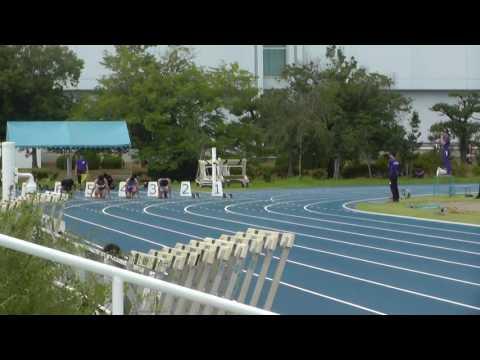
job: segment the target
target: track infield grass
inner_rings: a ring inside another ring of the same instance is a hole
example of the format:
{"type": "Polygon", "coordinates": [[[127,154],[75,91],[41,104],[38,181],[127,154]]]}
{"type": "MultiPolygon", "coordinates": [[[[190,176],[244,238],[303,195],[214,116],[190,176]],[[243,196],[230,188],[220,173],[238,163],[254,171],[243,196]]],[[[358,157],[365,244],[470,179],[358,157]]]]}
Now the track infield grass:
{"type": "Polygon", "coordinates": [[[448,221],[466,223],[480,225],[480,199],[470,198],[461,195],[451,196],[420,196],[400,201],[399,203],[394,203],[390,201],[374,202],[365,202],[356,204],[356,209],[366,211],[387,214],[407,216],[421,218],[448,221]],[[446,212],[442,213],[441,208],[447,208],[446,212]]]}

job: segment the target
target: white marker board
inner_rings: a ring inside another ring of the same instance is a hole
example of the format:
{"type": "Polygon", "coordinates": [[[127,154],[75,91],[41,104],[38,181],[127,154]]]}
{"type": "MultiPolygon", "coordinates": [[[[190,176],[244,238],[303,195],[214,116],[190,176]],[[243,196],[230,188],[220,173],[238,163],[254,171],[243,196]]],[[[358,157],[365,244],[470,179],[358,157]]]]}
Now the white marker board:
{"type": "Polygon", "coordinates": [[[55,182],[54,191],[54,193],[60,194],[62,189],[61,182],[55,182]]]}
{"type": "Polygon", "coordinates": [[[183,197],[191,197],[192,195],[191,187],[191,183],[187,181],[182,181],[184,182],[181,182],[180,192],[180,196],[183,197]]]}
{"type": "Polygon", "coordinates": [[[148,189],[147,196],[150,197],[157,197],[159,196],[159,192],[158,183],[156,182],[149,182],[148,185],[148,189]]]}
{"type": "Polygon", "coordinates": [[[93,191],[95,187],[95,183],[93,182],[88,182],[86,183],[85,192],[85,197],[92,197],[93,191]]]}
{"type": "Polygon", "coordinates": [[[124,181],[119,183],[118,197],[121,198],[126,198],[126,182],[124,181]]]}
{"type": "Polygon", "coordinates": [[[212,185],[212,193],[211,195],[215,197],[223,197],[223,186],[221,181],[214,181],[212,185]]]}

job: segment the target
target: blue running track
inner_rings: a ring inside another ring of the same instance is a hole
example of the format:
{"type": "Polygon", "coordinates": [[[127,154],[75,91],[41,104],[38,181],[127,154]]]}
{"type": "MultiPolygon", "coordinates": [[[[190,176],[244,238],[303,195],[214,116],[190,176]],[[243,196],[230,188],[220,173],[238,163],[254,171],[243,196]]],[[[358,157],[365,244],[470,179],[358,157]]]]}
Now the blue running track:
{"type": "MultiPolygon", "coordinates": [[[[296,238],[272,311],[286,314],[480,314],[480,227],[469,226],[357,213],[345,208],[344,204],[351,201],[389,196],[387,187],[344,187],[294,190],[236,191],[233,199],[214,199],[202,193],[200,199],[181,198],[177,195],[168,200],[150,199],[143,194],[136,200],[120,200],[115,197],[107,201],[86,200],[79,194],[66,205],[65,216],[67,229],[99,244],[116,243],[126,252],[132,250],[147,251],[162,245],[173,246],[178,242],[187,243],[190,239],[211,237],[243,231],[250,227],[295,232],[296,238]]],[[[431,193],[432,186],[410,186],[413,195],[431,193]]]]}

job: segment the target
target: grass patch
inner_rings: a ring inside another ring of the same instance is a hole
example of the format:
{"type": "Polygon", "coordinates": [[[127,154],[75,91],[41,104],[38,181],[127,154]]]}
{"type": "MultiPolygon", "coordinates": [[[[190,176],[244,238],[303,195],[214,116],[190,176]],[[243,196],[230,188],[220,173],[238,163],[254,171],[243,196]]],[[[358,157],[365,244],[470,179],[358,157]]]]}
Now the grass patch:
{"type": "MultiPolygon", "coordinates": [[[[262,179],[254,179],[251,183],[248,189],[256,190],[261,189],[294,189],[323,187],[339,187],[362,186],[388,186],[388,179],[382,178],[364,178],[342,179],[337,180],[331,179],[315,179],[309,176],[305,176],[301,178],[296,177],[286,178],[274,178],[269,183],[262,179]]],[[[107,169],[105,170],[94,170],[90,171],[88,181],[94,181],[97,176],[106,172],[113,176],[116,183],[123,181],[131,174],[131,170],[127,169],[107,169]]],[[[433,177],[428,177],[423,179],[405,178],[399,178],[399,186],[416,185],[431,185],[435,182],[433,177]]],[[[54,182],[59,181],[66,177],[66,171],[42,168],[41,170],[57,175],[55,180],[51,179],[51,176],[43,181],[48,185],[53,188],[54,182]]],[[[455,177],[455,184],[463,184],[480,183],[480,176],[474,176],[470,177],[455,177]]],[[[229,192],[244,190],[239,183],[232,183],[229,187],[225,187],[224,191],[229,192]]],[[[192,180],[192,191],[197,192],[209,192],[209,188],[200,188],[192,180]]],[[[140,180],[144,177],[145,170],[135,169],[135,173],[140,174],[140,180]]],[[[174,181],[173,186],[174,189],[179,189],[181,183],[174,181]]],[[[30,172],[30,169],[22,169],[23,172],[30,172]]]]}
{"type": "Polygon", "coordinates": [[[356,204],[356,209],[366,211],[389,214],[415,217],[420,218],[440,220],[467,223],[480,225],[480,211],[462,210],[460,205],[467,207],[477,206],[480,210],[480,200],[472,198],[467,198],[461,194],[453,197],[443,196],[421,196],[402,201],[400,203],[384,202],[366,202],[356,204]],[[443,215],[439,209],[447,207],[447,213],[443,215]]]}
{"type": "MultiPolygon", "coordinates": [[[[388,186],[388,179],[380,178],[365,178],[343,179],[336,180],[332,179],[327,179],[321,180],[305,176],[300,179],[297,177],[277,179],[273,179],[270,183],[263,180],[253,180],[248,189],[268,189],[291,188],[304,188],[327,187],[338,187],[361,186],[388,186]]],[[[434,181],[434,178],[415,179],[411,178],[402,178],[398,181],[400,186],[413,185],[433,185],[434,181]]],[[[475,177],[456,177],[455,180],[456,185],[461,184],[480,183],[480,176],[475,177]]],[[[240,183],[235,183],[230,186],[225,188],[224,191],[235,191],[242,190],[240,183]]],[[[192,183],[192,191],[201,190],[196,185],[192,183]]],[[[207,187],[202,189],[206,191],[207,187]]]]}

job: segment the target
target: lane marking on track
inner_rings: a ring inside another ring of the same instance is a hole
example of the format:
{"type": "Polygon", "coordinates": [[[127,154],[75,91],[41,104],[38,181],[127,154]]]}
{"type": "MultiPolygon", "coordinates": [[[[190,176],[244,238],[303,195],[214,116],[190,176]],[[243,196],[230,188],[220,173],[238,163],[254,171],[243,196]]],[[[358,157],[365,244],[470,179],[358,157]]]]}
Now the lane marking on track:
{"type": "MultiPolygon", "coordinates": [[[[356,247],[359,247],[371,249],[377,251],[385,252],[420,258],[433,261],[450,264],[471,268],[480,269],[480,266],[433,257],[400,251],[383,248],[344,241],[310,234],[307,234],[295,231],[296,234],[302,236],[315,239],[323,240],[336,243],[344,244],[356,247]]],[[[223,218],[210,216],[196,213],[188,210],[196,204],[193,204],[186,207],[184,211],[192,215],[228,222],[267,229],[275,231],[291,232],[291,230],[275,228],[263,225],[255,224],[223,218]]],[[[258,218],[255,216],[247,216],[253,218],[258,218]]]]}
{"type": "MultiPolygon", "coordinates": [[[[294,247],[313,252],[316,252],[344,258],[351,260],[368,263],[374,265],[390,268],[397,270],[405,271],[450,281],[480,287],[480,283],[477,283],[469,281],[446,276],[422,271],[398,266],[361,258],[346,255],[314,248],[294,244],[294,247]]],[[[235,234],[237,231],[229,229],[212,226],[207,225],[185,220],[182,220],[150,212],[147,210],[157,207],[156,205],[151,205],[143,209],[143,213],[156,217],[188,224],[196,226],[230,233],[235,234]]]]}
{"type": "MultiPolygon", "coordinates": [[[[383,283],[335,271],[311,265],[304,264],[293,260],[286,260],[290,263],[298,266],[305,267],[343,277],[358,281],[367,283],[378,286],[383,287],[401,292],[426,298],[437,301],[480,311],[480,307],[475,306],[439,297],[411,290],[406,289],[383,283]]],[[[145,223],[131,219],[118,216],[114,217],[122,218],[126,221],[137,223],[142,225],[151,227],[158,228],[165,230],[165,228],[150,224],[145,223]]],[[[122,205],[113,205],[106,208],[101,211],[108,215],[113,216],[103,211],[106,209],[122,205]]],[[[196,236],[189,234],[184,234],[189,237],[200,238],[196,236]]],[[[174,230],[168,229],[168,231],[176,233],[183,234],[174,230]]],[[[274,258],[278,260],[278,256],[274,258]]]]}
{"type": "Polygon", "coordinates": [[[167,247],[166,246],[160,243],[150,240],[146,239],[142,237],[138,236],[128,233],[115,229],[96,223],[79,218],[71,215],[65,214],[64,215],[64,216],[83,223],[101,228],[110,231],[117,233],[146,242],[163,247],[167,247]]]}
{"type": "MultiPolygon", "coordinates": [[[[309,208],[318,204],[317,202],[308,204],[303,207],[304,210],[310,213],[327,216],[334,217],[370,222],[409,227],[412,227],[422,229],[439,231],[446,232],[477,236],[480,236],[480,234],[471,232],[450,229],[424,226],[420,225],[405,223],[401,223],[392,221],[388,221],[376,219],[357,216],[352,216],[320,212],[309,208]]],[[[327,209],[331,211],[333,209],[327,209]]],[[[342,211],[346,211],[343,208],[342,211]]]]}
{"type": "Polygon", "coordinates": [[[284,216],[292,217],[315,221],[320,222],[332,223],[333,224],[344,225],[382,231],[404,234],[437,239],[441,239],[449,241],[459,242],[471,244],[475,245],[480,246],[480,241],[473,241],[465,240],[437,235],[432,235],[423,233],[417,233],[413,232],[396,230],[373,226],[363,225],[331,220],[322,219],[311,217],[304,216],[285,213],[280,212],[271,210],[270,208],[277,205],[281,205],[284,203],[277,203],[264,206],[264,210],[268,213],[284,216]]]}
{"type": "MultiPolygon", "coordinates": [[[[376,314],[385,315],[385,314],[375,310],[367,308],[367,307],[351,303],[341,299],[337,299],[317,292],[299,287],[295,285],[282,282],[283,285],[302,291],[321,297],[332,300],[335,299],[334,301],[351,306],[376,314]]],[[[103,213],[108,216],[112,216],[126,221],[139,224],[145,226],[160,229],[165,231],[183,235],[190,238],[199,239],[203,239],[199,236],[182,233],[175,230],[165,228],[131,219],[123,217],[110,214],[105,211],[110,208],[115,207],[123,206],[123,204],[118,204],[116,205],[109,206],[102,210],[103,213]]],[[[278,260],[280,259],[277,257],[272,257],[278,260]]]]}
{"type": "MultiPolygon", "coordinates": [[[[225,212],[235,215],[248,217],[252,217],[263,220],[267,221],[293,225],[298,226],[320,230],[324,230],[352,235],[369,238],[375,238],[387,241],[406,244],[423,247],[433,248],[448,251],[469,254],[469,255],[480,256],[480,252],[476,252],[458,249],[435,245],[420,243],[392,238],[375,235],[372,235],[349,231],[316,226],[303,224],[284,220],[277,219],[272,217],[270,218],[258,216],[253,216],[237,212],[230,210],[230,208],[234,206],[238,206],[238,204],[233,204],[225,207],[225,212]]],[[[265,202],[263,201],[255,201],[258,202],[265,202]]]]}

